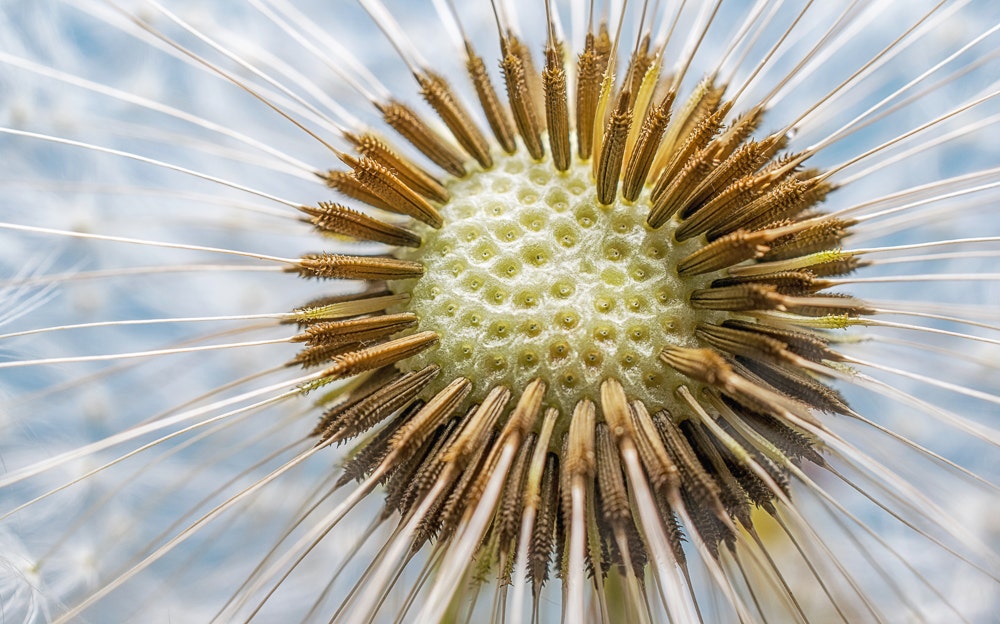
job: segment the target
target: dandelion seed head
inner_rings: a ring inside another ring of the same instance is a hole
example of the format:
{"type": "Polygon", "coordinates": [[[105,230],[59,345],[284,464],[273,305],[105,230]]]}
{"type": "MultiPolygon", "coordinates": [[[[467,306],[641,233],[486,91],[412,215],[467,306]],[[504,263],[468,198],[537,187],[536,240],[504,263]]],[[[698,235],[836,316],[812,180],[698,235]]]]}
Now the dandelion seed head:
{"type": "MultiPolygon", "coordinates": [[[[192,3],[67,3],[69,21],[28,20],[15,53],[69,72],[61,78],[19,65],[18,101],[6,107],[2,139],[24,145],[10,173],[44,172],[19,190],[6,227],[43,223],[66,235],[53,263],[66,295],[6,324],[43,330],[0,364],[15,388],[3,435],[1,528],[26,541],[0,558],[43,602],[14,611],[27,619],[134,618],[135,612],[196,620],[410,621],[525,619],[579,621],[810,621],[987,619],[997,575],[992,530],[961,516],[987,516],[996,435],[980,407],[995,408],[996,288],[988,255],[955,259],[974,279],[944,279],[941,257],[924,264],[881,262],[907,250],[853,250],[872,245],[926,245],[995,229],[995,220],[961,193],[997,174],[910,191],[974,171],[995,102],[987,100],[949,121],[945,113],[989,92],[987,63],[962,80],[964,58],[900,96],[949,77],[899,109],[881,102],[869,127],[864,110],[984,30],[991,10],[878,3],[720,3],[648,3],[642,10],[611,1],[587,18],[586,3],[497,3],[497,16],[456,3],[341,3],[192,3]],[[885,47],[899,58],[854,80],[850,75],[885,47]],[[59,325],[130,317],[159,324],[66,328],[59,325]],[[73,99],[81,78],[123,91],[73,99]],[[13,133],[40,127],[91,147],[13,133]],[[933,18],[910,39],[893,39],[922,16],[933,18]],[[882,145],[929,121],[916,140],[882,145]],[[938,277],[931,292],[905,278],[938,277]],[[69,239],[90,234],[135,239],[69,239]]],[[[54,233],[14,231],[12,259],[54,233]]],[[[2,582],[0,598],[37,596],[2,582]]],[[[20,275],[10,281],[16,299],[32,294],[20,275]]]]}

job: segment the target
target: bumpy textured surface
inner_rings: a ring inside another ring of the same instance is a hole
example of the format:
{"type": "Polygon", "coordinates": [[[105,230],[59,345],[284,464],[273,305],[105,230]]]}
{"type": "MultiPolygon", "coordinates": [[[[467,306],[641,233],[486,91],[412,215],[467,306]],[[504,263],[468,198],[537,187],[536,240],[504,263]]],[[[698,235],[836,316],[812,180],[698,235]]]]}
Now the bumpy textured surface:
{"type": "Polygon", "coordinates": [[[644,223],[649,209],[645,202],[598,205],[589,163],[576,163],[563,175],[548,161],[534,162],[524,151],[502,158],[493,170],[474,173],[449,185],[453,198],[441,211],[447,223],[441,230],[422,227],[423,246],[398,255],[423,262],[426,272],[420,280],[397,283],[393,288],[413,294],[408,308],[419,316],[421,329],[436,331],[441,337],[440,346],[405,362],[406,369],[418,369],[432,362],[442,366],[439,386],[459,375],[472,379],[476,398],[497,384],[519,389],[538,376],[550,384],[549,403],[568,411],[584,396],[593,400],[601,381],[611,376],[622,381],[629,395],[654,407],[671,404],[676,375],[657,358],[664,345],[693,346],[694,323],[707,318],[706,312],[691,309],[687,303],[689,292],[711,280],[680,279],[671,267],[700,243],[676,244],[671,224],[654,231],[644,223]]]}

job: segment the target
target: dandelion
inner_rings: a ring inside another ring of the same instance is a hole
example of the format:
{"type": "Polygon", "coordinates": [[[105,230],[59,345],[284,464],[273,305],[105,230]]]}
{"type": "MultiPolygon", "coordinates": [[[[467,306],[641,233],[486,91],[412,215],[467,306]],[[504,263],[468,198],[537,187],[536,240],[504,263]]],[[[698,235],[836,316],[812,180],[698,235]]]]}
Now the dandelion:
{"type": "Polygon", "coordinates": [[[4,386],[0,599],[8,621],[672,621],[988,621],[997,607],[995,431],[998,326],[995,145],[983,139],[997,127],[997,10],[983,3],[647,2],[422,3],[391,8],[380,0],[306,6],[281,0],[166,5],[151,1],[125,5],[116,2],[16,3],[4,12],[4,266],[0,345],[4,386]]]}

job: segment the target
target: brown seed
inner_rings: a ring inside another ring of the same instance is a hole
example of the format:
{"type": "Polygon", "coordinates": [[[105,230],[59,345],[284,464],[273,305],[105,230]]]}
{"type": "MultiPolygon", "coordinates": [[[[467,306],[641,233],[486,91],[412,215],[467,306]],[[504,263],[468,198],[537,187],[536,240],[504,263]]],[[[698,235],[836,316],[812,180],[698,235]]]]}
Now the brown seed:
{"type": "Polygon", "coordinates": [[[558,171],[567,171],[571,163],[571,151],[569,139],[569,115],[566,76],[562,58],[562,49],[560,43],[552,42],[546,49],[546,65],[542,75],[545,98],[545,107],[550,149],[554,165],[558,171]]]}
{"type": "Polygon", "coordinates": [[[466,41],[467,60],[466,66],[482,109],[495,138],[506,153],[513,154],[517,148],[514,138],[514,132],[506,112],[501,105],[499,98],[490,78],[483,59],[475,53],[470,43],[466,41]]]}
{"type": "Polygon", "coordinates": [[[373,280],[394,280],[420,277],[424,271],[423,266],[417,262],[384,257],[356,256],[320,253],[321,254],[307,254],[287,270],[291,272],[298,272],[302,277],[311,278],[373,280]]]}
{"type": "Polygon", "coordinates": [[[404,104],[396,101],[391,101],[384,104],[376,103],[376,106],[383,115],[383,120],[430,160],[446,171],[457,177],[464,177],[466,173],[463,157],[447,142],[424,122],[417,113],[404,104]]]}
{"type": "Polygon", "coordinates": [[[608,120],[601,148],[597,171],[596,187],[598,201],[604,205],[610,205],[615,199],[617,192],[628,134],[632,121],[632,111],[629,104],[629,93],[625,91],[619,94],[617,103],[608,120]]]}
{"type": "Polygon", "coordinates": [[[493,162],[489,149],[489,145],[467,111],[457,98],[448,82],[438,74],[426,69],[422,72],[415,75],[421,87],[421,92],[427,102],[431,105],[465,151],[471,156],[485,169],[492,168],[493,162]]]}
{"type": "Polygon", "coordinates": [[[518,131],[531,157],[536,160],[540,160],[544,155],[544,150],[541,143],[539,122],[536,117],[534,104],[531,99],[531,94],[528,87],[526,73],[521,57],[509,52],[503,58],[502,65],[507,89],[508,99],[518,131]]]}
{"type": "Polygon", "coordinates": [[[365,214],[331,202],[319,202],[316,207],[303,206],[299,209],[310,216],[309,222],[321,232],[347,236],[360,240],[374,241],[396,246],[417,247],[421,242],[420,237],[409,230],[387,223],[365,214]]]}
{"type": "Polygon", "coordinates": [[[400,180],[388,169],[371,158],[365,157],[358,161],[353,174],[356,180],[372,193],[378,196],[391,211],[415,218],[435,228],[440,228],[443,224],[443,220],[439,212],[425,199],[400,180]]]}

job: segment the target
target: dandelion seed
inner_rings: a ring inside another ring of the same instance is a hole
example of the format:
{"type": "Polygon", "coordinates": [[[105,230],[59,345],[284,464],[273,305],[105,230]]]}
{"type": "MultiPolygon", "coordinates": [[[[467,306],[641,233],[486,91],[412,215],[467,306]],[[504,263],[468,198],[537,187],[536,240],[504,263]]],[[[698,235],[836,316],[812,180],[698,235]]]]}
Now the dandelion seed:
{"type": "Polygon", "coordinates": [[[5,415],[2,432],[0,613],[24,621],[444,621],[989,621],[995,610],[1000,561],[995,548],[997,357],[996,218],[982,213],[997,193],[996,153],[977,134],[996,127],[999,87],[988,71],[997,46],[996,9],[971,2],[902,7],[883,3],[524,3],[502,0],[474,7],[443,1],[391,9],[380,0],[302,7],[283,0],[254,0],[238,6],[67,1],[53,52],[37,47],[49,21],[12,12],[0,61],[13,93],[0,134],[7,161],[3,294],[5,415]],[[66,127],[43,110],[83,93],[66,127]],[[29,261],[25,248],[55,240],[51,261],[29,261]],[[109,56],[127,71],[104,71],[109,56]]]}

